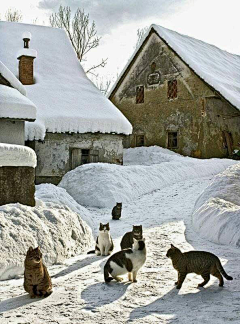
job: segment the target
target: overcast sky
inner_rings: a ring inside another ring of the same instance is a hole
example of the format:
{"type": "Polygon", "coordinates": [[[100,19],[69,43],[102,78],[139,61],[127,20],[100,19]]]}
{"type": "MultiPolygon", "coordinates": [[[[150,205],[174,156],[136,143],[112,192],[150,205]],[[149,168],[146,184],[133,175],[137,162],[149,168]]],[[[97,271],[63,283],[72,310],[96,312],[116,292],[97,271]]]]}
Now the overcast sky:
{"type": "Polygon", "coordinates": [[[106,67],[98,71],[100,75],[106,76],[110,77],[120,73],[126,62],[133,52],[137,39],[137,29],[146,27],[154,23],[202,40],[215,45],[230,52],[240,54],[240,39],[239,35],[240,27],[240,21],[239,17],[240,7],[240,0],[61,0],[10,0],[6,1],[1,1],[0,9],[1,17],[4,18],[4,14],[8,8],[12,7],[22,11],[23,17],[23,22],[30,23],[37,17],[38,24],[48,24],[48,16],[53,12],[57,11],[59,5],[70,6],[73,12],[79,7],[84,8],[85,12],[90,14],[90,19],[95,21],[98,32],[102,37],[100,46],[89,53],[88,60],[89,65],[100,62],[102,58],[108,58],[108,63],[106,67]]]}

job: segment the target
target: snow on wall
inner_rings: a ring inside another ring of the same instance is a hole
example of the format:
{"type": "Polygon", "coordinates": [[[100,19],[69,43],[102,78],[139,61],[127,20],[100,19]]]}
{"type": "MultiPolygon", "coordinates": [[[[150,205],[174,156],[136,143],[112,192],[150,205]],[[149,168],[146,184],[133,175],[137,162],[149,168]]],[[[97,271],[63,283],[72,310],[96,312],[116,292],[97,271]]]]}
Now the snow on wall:
{"type": "Polygon", "coordinates": [[[10,70],[0,61],[0,73],[11,85],[13,87],[19,91],[22,95],[26,96],[26,90],[24,86],[22,84],[10,70]]]}
{"type": "Polygon", "coordinates": [[[23,120],[35,120],[36,118],[36,112],[37,108],[36,107],[27,97],[23,96],[20,92],[13,88],[3,85],[0,84],[0,118],[25,119],[23,120]]]}
{"type": "Polygon", "coordinates": [[[239,109],[240,109],[240,56],[226,52],[213,45],[209,44],[197,39],[187,36],[157,25],[153,24],[149,28],[145,35],[131,57],[130,58],[114,84],[110,90],[108,97],[110,96],[113,91],[126,70],[152,29],[154,29],[159,36],[182,58],[184,62],[188,64],[203,80],[218,91],[231,103],[239,109]]]}
{"type": "Polygon", "coordinates": [[[49,27],[6,22],[0,22],[0,35],[1,39],[0,56],[4,64],[16,75],[18,75],[18,61],[16,57],[17,52],[23,47],[22,33],[27,31],[32,33],[32,39],[30,43],[30,48],[37,50],[38,56],[34,61],[34,70],[35,84],[26,86],[28,98],[34,102],[38,109],[36,122],[29,124],[26,128],[26,140],[44,139],[46,132],[60,133],[69,132],[78,133],[97,132],[106,133],[129,134],[132,132],[132,126],[120,111],[105,97],[101,93],[87,77],[80,64],[69,40],[64,30],[49,27]]]}
{"type": "Polygon", "coordinates": [[[25,146],[19,145],[8,144],[0,143],[0,167],[5,166],[27,166],[35,168],[37,164],[37,160],[35,152],[30,148],[25,146]]]}
{"type": "Polygon", "coordinates": [[[213,242],[222,244],[240,246],[240,162],[235,165],[231,166],[221,173],[215,176],[211,184],[205,189],[196,202],[195,205],[192,219],[194,228],[201,236],[213,242]]]}
{"type": "Polygon", "coordinates": [[[91,229],[83,219],[88,217],[89,213],[83,207],[79,206],[67,195],[63,189],[57,188],[55,190],[53,185],[37,186],[37,190],[36,195],[37,199],[37,203],[36,207],[30,207],[19,204],[11,204],[0,206],[0,280],[12,278],[23,273],[24,260],[27,251],[30,246],[36,247],[39,245],[43,254],[45,264],[49,265],[63,262],[67,258],[82,253],[94,245],[91,229]]]}
{"type": "MultiPolygon", "coordinates": [[[[222,171],[227,167],[237,162],[226,159],[218,159],[200,160],[169,153],[168,162],[161,162],[165,159],[167,154],[161,154],[156,146],[151,150],[156,152],[160,162],[151,166],[133,165],[126,166],[110,165],[105,163],[89,164],[81,166],[65,174],[58,186],[63,188],[80,204],[85,206],[100,207],[113,207],[118,202],[127,202],[132,201],[145,194],[161,188],[167,185],[188,179],[199,177],[214,175],[222,171]]],[[[150,148],[135,148],[130,151],[133,157],[128,159],[137,161],[136,155],[145,150],[145,157],[150,148]]]]}

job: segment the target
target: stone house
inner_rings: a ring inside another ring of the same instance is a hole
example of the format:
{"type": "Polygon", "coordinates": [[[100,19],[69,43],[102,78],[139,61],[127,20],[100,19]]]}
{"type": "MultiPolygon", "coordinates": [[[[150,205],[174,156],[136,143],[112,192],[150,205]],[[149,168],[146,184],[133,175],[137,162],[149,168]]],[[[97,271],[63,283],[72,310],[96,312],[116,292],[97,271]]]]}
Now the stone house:
{"type": "Polygon", "coordinates": [[[133,127],[133,132],[125,142],[125,147],[147,146],[156,145],[170,149],[184,155],[201,158],[222,157],[232,156],[233,149],[239,148],[240,142],[240,56],[229,53],[214,46],[156,25],[152,25],[133,54],[112,88],[108,98],[115,104],[131,123],[133,127]]]}
{"type": "Polygon", "coordinates": [[[32,123],[26,123],[25,138],[25,144],[34,149],[37,155],[36,183],[49,182],[57,184],[66,172],[82,164],[92,162],[105,162],[122,164],[123,154],[123,147],[122,143],[125,136],[131,134],[132,126],[123,114],[105,97],[101,93],[87,77],[80,64],[69,40],[64,30],[49,27],[7,22],[0,22],[0,38],[1,42],[0,53],[0,59],[26,87],[28,97],[37,107],[37,114],[36,121],[32,123]]]}

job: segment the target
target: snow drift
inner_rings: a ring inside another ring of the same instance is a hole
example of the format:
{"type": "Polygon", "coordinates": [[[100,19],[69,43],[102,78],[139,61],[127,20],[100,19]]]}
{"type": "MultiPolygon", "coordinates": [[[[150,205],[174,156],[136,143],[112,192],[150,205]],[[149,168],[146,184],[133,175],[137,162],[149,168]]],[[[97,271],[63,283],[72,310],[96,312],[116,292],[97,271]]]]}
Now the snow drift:
{"type": "Polygon", "coordinates": [[[215,176],[214,180],[212,182],[199,197],[195,204],[193,215],[193,228],[203,237],[213,242],[223,244],[238,246],[240,246],[240,162],[238,164],[231,166],[221,173],[215,176]]]}
{"type": "Polygon", "coordinates": [[[77,203],[62,189],[51,185],[41,185],[37,187],[37,203],[36,207],[30,207],[19,204],[9,204],[0,207],[0,280],[8,279],[23,273],[23,268],[26,252],[30,246],[35,247],[39,245],[43,254],[45,263],[49,265],[63,262],[67,258],[83,252],[93,245],[92,232],[90,228],[82,218],[88,218],[89,214],[82,206],[77,207],[77,203]]]}
{"type": "MultiPolygon", "coordinates": [[[[153,147],[152,153],[156,152],[155,156],[158,156],[160,163],[149,166],[139,165],[132,165],[124,166],[102,163],[83,165],[67,173],[62,179],[59,186],[66,189],[69,194],[80,204],[85,206],[98,207],[102,208],[106,207],[111,208],[118,202],[126,203],[132,201],[145,194],[183,180],[206,176],[214,175],[224,170],[230,165],[237,162],[227,159],[218,159],[200,160],[188,157],[184,157],[169,151],[153,147]],[[164,160],[169,162],[161,162],[164,160]]],[[[147,161],[147,154],[149,148],[136,148],[128,151],[128,161],[137,161],[136,155],[142,152],[142,156],[145,156],[147,161]]],[[[141,162],[143,165],[145,159],[143,158],[141,162]]]]}

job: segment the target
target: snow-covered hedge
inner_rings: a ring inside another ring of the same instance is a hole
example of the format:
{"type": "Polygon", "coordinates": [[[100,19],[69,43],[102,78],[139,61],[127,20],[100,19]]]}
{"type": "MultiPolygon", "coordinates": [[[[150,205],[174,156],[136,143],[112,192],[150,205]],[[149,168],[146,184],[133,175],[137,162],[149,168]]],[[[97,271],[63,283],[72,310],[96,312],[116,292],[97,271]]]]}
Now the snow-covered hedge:
{"type": "MultiPolygon", "coordinates": [[[[62,179],[59,186],[65,188],[70,195],[81,205],[96,207],[113,207],[116,202],[127,202],[135,200],[138,197],[171,184],[188,179],[199,177],[214,175],[224,170],[230,165],[237,162],[227,159],[216,159],[202,160],[184,157],[169,151],[155,147],[156,153],[161,164],[156,164],[149,166],[137,165],[121,166],[112,164],[100,163],[83,165],[67,173],[62,179]]],[[[143,149],[133,149],[130,154],[137,155],[140,150],[143,154],[143,149]]],[[[132,157],[128,156],[128,161],[137,161],[136,155],[132,157]]],[[[147,158],[147,152],[150,148],[145,148],[147,158]]],[[[142,159],[141,164],[145,163],[142,159]]]]}
{"type": "Polygon", "coordinates": [[[204,191],[196,201],[193,214],[193,225],[195,230],[203,237],[216,243],[231,245],[240,246],[240,163],[239,163],[228,168],[223,172],[215,176],[213,181],[204,191]]]}
{"type": "Polygon", "coordinates": [[[23,273],[23,268],[25,256],[28,249],[31,246],[35,247],[39,245],[43,254],[45,263],[49,265],[62,262],[67,258],[82,253],[94,245],[91,229],[83,219],[89,217],[88,211],[84,208],[80,206],[77,207],[77,203],[62,189],[51,185],[43,185],[37,186],[37,207],[30,207],[19,204],[9,204],[0,207],[0,280],[8,279],[23,273]]]}
{"type": "Polygon", "coordinates": [[[3,166],[27,166],[35,168],[37,163],[37,160],[35,152],[30,148],[25,146],[19,145],[8,144],[0,143],[0,167],[3,166]]]}

